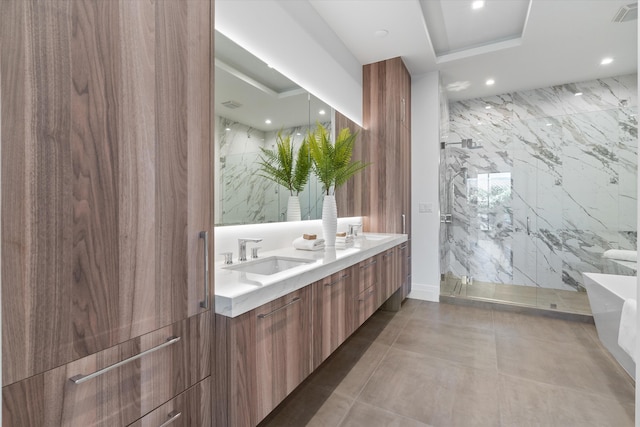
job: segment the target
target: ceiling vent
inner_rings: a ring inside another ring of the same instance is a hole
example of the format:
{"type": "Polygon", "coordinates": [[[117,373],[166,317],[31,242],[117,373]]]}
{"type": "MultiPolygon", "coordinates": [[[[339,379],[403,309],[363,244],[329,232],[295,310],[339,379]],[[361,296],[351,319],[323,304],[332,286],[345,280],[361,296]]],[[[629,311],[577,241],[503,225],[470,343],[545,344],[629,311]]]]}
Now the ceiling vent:
{"type": "Polygon", "coordinates": [[[632,3],[621,7],[615,15],[613,19],[613,22],[619,23],[623,22],[627,22],[637,20],[638,12],[638,7],[637,3],[632,3]]]}
{"type": "Polygon", "coordinates": [[[223,102],[222,101],[222,105],[230,109],[236,109],[242,106],[239,102],[231,100],[223,102]]]}

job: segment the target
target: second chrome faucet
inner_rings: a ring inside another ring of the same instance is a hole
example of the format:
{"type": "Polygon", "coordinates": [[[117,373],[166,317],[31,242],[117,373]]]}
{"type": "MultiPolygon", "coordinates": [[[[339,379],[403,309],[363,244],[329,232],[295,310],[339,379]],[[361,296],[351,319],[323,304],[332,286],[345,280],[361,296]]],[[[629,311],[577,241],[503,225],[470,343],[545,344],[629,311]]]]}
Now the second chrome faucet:
{"type": "Polygon", "coordinates": [[[257,243],[262,241],[262,238],[239,238],[238,241],[239,252],[239,256],[238,260],[242,262],[247,260],[246,255],[246,243],[248,242],[257,243]]]}

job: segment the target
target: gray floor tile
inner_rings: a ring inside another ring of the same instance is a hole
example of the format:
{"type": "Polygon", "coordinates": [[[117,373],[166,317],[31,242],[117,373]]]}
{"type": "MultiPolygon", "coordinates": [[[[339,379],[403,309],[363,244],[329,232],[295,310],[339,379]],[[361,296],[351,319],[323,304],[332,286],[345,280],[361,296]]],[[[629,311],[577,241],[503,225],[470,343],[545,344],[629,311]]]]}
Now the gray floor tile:
{"type": "Polygon", "coordinates": [[[625,403],[634,403],[634,390],[630,379],[620,366],[613,365],[611,360],[601,349],[594,347],[590,348],[573,344],[521,338],[497,334],[496,339],[497,346],[498,368],[499,372],[505,374],[541,382],[590,392],[625,403]]]}
{"type": "Polygon", "coordinates": [[[532,315],[502,311],[494,311],[493,316],[495,331],[496,335],[506,335],[526,339],[533,339],[544,340],[562,343],[571,343],[582,344],[592,346],[592,339],[587,331],[581,323],[532,315]]]}
{"type": "Polygon", "coordinates": [[[466,367],[435,358],[391,348],[357,400],[432,425],[488,426],[499,425],[499,411],[497,397],[498,387],[497,374],[466,367]]]}
{"type": "Polygon", "coordinates": [[[412,317],[424,321],[428,324],[431,322],[437,322],[446,323],[459,326],[463,326],[484,329],[493,329],[493,314],[491,310],[481,308],[439,303],[435,302],[424,302],[413,313],[412,317]]]}
{"type": "Polygon", "coordinates": [[[259,427],[298,427],[302,426],[315,427],[336,427],[344,417],[353,403],[353,399],[347,397],[310,383],[304,383],[278,408],[261,423],[259,427]]]}
{"type": "Polygon", "coordinates": [[[456,326],[451,324],[434,322],[427,324],[421,319],[412,318],[407,324],[395,343],[394,348],[418,353],[463,364],[472,367],[496,371],[497,365],[495,338],[493,331],[469,327],[456,326]]]}
{"type": "Polygon", "coordinates": [[[593,325],[515,313],[508,313],[486,309],[413,300],[406,302],[398,313],[379,312],[358,331],[271,415],[263,426],[327,426],[382,426],[550,426],[573,427],[634,425],[634,383],[601,345],[593,325]]]}
{"type": "Polygon", "coordinates": [[[372,341],[375,341],[380,344],[391,345],[396,339],[403,328],[410,319],[410,316],[404,314],[381,311],[377,311],[352,336],[372,341]]]}
{"type": "Polygon", "coordinates": [[[501,425],[505,427],[537,426],[580,427],[612,426],[621,427],[634,425],[634,404],[622,404],[615,400],[584,392],[503,375],[500,380],[500,393],[501,425]]]}
{"type": "Polygon", "coordinates": [[[369,405],[356,402],[340,425],[340,427],[428,427],[428,425],[369,405]]]}
{"type": "Polygon", "coordinates": [[[360,392],[388,350],[390,346],[356,337],[352,337],[340,347],[336,351],[332,356],[323,363],[310,379],[313,384],[327,388],[349,397],[355,398],[360,392]]]}

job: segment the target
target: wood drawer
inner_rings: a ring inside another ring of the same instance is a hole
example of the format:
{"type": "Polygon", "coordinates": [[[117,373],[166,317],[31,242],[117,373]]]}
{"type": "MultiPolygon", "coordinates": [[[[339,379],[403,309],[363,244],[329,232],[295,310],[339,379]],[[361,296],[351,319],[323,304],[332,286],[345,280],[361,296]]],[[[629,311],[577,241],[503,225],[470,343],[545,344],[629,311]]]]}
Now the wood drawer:
{"type": "Polygon", "coordinates": [[[205,312],[92,355],[10,385],[3,388],[3,425],[16,426],[124,426],[138,419],[210,375],[210,345],[211,339],[210,312],[205,312]],[[160,348],[102,374],[77,384],[70,380],[81,374],[88,375],[159,347],[160,348]],[[171,344],[166,341],[171,337],[180,337],[177,341],[171,344]]]}
{"type": "Polygon", "coordinates": [[[212,425],[211,397],[210,393],[211,385],[211,376],[207,378],[145,416],[129,426],[132,427],[158,427],[162,426],[171,427],[204,427],[212,425]]]}

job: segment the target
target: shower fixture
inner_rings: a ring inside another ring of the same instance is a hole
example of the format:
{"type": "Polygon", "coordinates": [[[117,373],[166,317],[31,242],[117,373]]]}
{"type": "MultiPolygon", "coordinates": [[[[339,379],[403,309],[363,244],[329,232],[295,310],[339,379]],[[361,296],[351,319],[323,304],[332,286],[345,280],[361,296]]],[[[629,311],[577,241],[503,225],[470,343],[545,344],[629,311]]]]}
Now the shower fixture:
{"type": "Polygon", "coordinates": [[[480,142],[475,141],[474,142],[472,138],[467,138],[469,139],[463,139],[459,142],[441,142],[441,149],[444,149],[446,146],[451,145],[461,145],[461,148],[474,149],[480,148],[483,146],[478,143],[480,142]]]}

